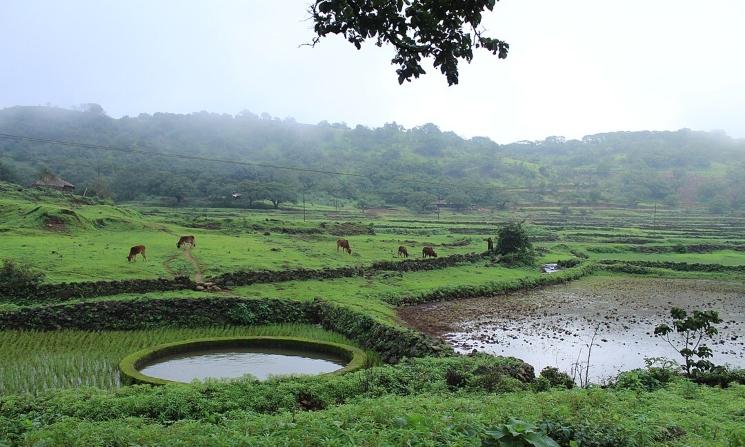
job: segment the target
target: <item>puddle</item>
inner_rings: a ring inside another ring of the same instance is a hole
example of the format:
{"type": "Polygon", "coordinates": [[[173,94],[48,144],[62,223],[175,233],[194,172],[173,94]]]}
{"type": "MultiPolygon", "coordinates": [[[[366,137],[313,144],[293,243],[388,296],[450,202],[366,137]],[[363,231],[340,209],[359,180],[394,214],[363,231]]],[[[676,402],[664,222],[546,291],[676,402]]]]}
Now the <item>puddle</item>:
{"type": "Polygon", "coordinates": [[[674,306],[689,310],[716,310],[724,321],[718,325],[719,334],[706,343],[714,352],[713,363],[745,367],[745,285],[712,281],[643,279],[590,278],[569,284],[490,298],[479,298],[421,305],[399,309],[399,314],[408,324],[427,333],[443,337],[459,352],[479,351],[497,355],[517,357],[533,365],[538,373],[544,366],[554,366],[571,374],[579,362],[584,372],[590,340],[597,329],[590,360],[589,376],[592,382],[602,382],[617,375],[619,371],[643,367],[645,358],[665,357],[678,361],[680,357],[664,340],[653,336],[654,326],[669,321],[669,309],[674,306]]]}
{"type": "Polygon", "coordinates": [[[254,347],[240,348],[232,348],[200,350],[164,357],[140,369],[143,374],[153,377],[180,382],[190,382],[194,380],[215,379],[229,379],[238,378],[248,374],[260,380],[265,380],[271,376],[294,375],[314,375],[332,372],[343,368],[347,362],[341,358],[332,355],[298,350],[254,347]]]}

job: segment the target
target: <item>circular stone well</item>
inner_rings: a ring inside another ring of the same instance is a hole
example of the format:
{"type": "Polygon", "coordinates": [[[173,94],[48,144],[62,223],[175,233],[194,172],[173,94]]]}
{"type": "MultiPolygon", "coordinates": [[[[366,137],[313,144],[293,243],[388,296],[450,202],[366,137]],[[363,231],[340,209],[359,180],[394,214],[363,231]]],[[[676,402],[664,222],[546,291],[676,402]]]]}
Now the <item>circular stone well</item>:
{"type": "Polygon", "coordinates": [[[237,378],[248,374],[262,380],[270,376],[306,374],[340,374],[362,368],[366,361],[366,354],[359,349],[348,345],[291,337],[268,337],[254,336],[199,339],[165,344],[145,349],[129,355],[119,363],[123,383],[140,383],[153,384],[184,383],[208,378],[223,379],[237,378]]]}

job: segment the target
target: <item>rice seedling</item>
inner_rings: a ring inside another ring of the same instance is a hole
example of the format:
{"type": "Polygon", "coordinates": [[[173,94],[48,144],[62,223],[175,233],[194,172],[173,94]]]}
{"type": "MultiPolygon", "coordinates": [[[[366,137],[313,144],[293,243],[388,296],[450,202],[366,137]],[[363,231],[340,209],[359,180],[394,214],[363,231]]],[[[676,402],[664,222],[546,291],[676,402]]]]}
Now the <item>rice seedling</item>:
{"type": "Polygon", "coordinates": [[[317,326],[297,324],[240,327],[168,328],[128,331],[110,331],[100,332],[69,330],[48,332],[26,331],[0,331],[0,394],[25,393],[36,393],[50,389],[92,386],[107,389],[112,389],[121,386],[117,363],[129,353],[153,345],[196,338],[242,336],[295,336],[339,343],[351,344],[346,338],[338,334],[326,331],[317,326]]]}

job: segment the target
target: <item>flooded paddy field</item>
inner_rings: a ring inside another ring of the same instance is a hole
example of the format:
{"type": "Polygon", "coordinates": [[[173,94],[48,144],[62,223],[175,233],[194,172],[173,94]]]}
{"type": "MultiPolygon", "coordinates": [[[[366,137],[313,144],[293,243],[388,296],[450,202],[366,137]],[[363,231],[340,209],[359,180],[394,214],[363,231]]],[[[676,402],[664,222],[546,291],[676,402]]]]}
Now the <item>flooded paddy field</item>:
{"type": "Polygon", "coordinates": [[[505,296],[440,302],[401,308],[398,315],[411,326],[433,335],[443,337],[459,352],[479,351],[497,355],[518,357],[533,365],[537,372],[546,366],[554,366],[571,374],[578,364],[584,369],[587,360],[588,346],[595,333],[595,341],[591,352],[589,375],[591,381],[601,382],[613,377],[620,371],[643,367],[645,358],[664,357],[679,361],[683,359],[663,339],[653,336],[654,326],[668,321],[671,307],[679,307],[691,312],[695,310],[716,310],[724,321],[718,325],[719,334],[707,342],[714,352],[713,363],[745,367],[745,284],[704,280],[654,279],[623,277],[591,277],[572,283],[516,293],[505,296]]]}

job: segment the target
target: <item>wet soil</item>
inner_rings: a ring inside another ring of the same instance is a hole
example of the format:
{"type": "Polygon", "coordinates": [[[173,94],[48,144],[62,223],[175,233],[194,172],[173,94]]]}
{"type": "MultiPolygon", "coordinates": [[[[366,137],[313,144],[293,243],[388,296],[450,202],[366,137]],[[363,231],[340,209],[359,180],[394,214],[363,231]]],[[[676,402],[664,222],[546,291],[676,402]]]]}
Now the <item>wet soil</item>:
{"type": "Polygon", "coordinates": [[[611,278],[594,277],[567,284],[516,293],[500,297],[480,298],[434,303],[401,308],[398,315],[411,326],[429,334],[444,338],[459,352],[477,351],[520,358],[533,365],[539,371],[546,366],[556,366],[572,375],[580,366],[584,372],[590,341],[597,330],[590,360],[589,376],[593,382],[602,382],[613,377],[620,371],[643,367],[645,358],[664,357],[679,360],[679,355],[663,340],[653,335],[654,326],[669,321],[669,311],[674,306],[689,310],[716,310],[724,321],[718,325],[719,334],[706,343],[714,352],[713,363],[745,367],[745,284],[702,280],[611,278]]]}

